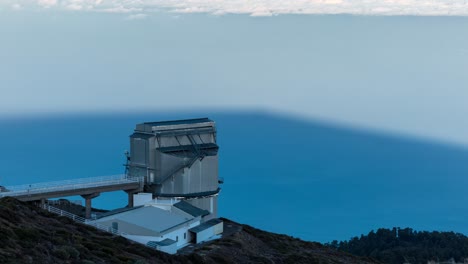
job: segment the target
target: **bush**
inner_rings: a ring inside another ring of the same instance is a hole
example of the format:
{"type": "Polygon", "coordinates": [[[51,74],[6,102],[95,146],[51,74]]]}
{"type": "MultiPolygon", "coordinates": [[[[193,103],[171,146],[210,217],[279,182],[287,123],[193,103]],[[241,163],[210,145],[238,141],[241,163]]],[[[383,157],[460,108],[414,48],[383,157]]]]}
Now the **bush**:
{"type": "Polygon", "coordinates": [[[15,232],[19,239],[24,240],[32,241],[36,241],[40,240],[40,233],[37,229],[27,228],[18,228],[13,230],[15,232]]]}
{"type": "Polygon", "coordinates": [[[76,248],[69,246],[65,246],[61,248],[66,251],[69,255],[70,258],[75,259],[79,259],[80,255],[80,253],[76,248]]]}
{"type": "Polygon", "coordinates": [[[58,248],[53,251],[53,255],[62,260],[68,260],[70,258],[70,254],[64,249],[62,248],[58,248]]]}

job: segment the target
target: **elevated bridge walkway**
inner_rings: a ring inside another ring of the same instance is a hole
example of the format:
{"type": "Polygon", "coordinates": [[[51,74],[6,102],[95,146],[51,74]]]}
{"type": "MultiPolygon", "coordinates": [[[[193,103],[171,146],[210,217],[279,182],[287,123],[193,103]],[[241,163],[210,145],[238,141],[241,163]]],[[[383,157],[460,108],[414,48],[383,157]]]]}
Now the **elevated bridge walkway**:
{"type": "Polygon", "coordinates": [[[84,178],[71,180],[56,181],[22,185],[14,186],[4,186],[0,192],[0,198],[7,197],[14,197],[19,200],[24,201],[40,201],[45,202],[47,199],[63,197],[79,195],[83,197],[86,201],[86,217],[90,219],[91,213],[91,199],[99,196],[103,192],[109,192],[121,190],[127,192],[129,201],[129,206],[133,206],[133,194],[143,190],[144,182],[144,177],[128,177],[125,175],[114,175],[112,176],[108,176],[84,178]]]}

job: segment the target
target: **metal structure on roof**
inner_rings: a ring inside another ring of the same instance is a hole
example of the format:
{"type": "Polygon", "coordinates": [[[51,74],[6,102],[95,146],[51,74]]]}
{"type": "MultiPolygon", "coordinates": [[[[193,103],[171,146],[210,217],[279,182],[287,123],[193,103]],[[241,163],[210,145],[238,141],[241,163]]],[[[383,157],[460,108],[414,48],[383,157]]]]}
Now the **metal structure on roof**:
{"type": "Polygon", "coordinates": [[[216,131],[215,122],[207,118],[153,122],[148,122],[137,124],[134,132],[130,137],[130,152],[128,158],[127,171],[129,178],[136,177],[145,177],[145,192],[152,192],[154,198],[166,198],[175,197],[184,199],[192,205],[208,211],[215,217],[217,212],[217,195],[219,191],[218,166],[218,146],[216,142],[216,131]]]}
{"type": "Polygon", "coordinates": [[[223,221],[219,219],[212,219],[199,225],[188,230],[195,233],[197,233],[201,232],[209,228],[218,224],[223,223],[223,221]]]}
{"type": "Polygon", "coordinates": [[[203,217],[209,214],[210,214],[210,212],[206,210],[201,209],[192,205],[191,204],[184,201],[177,202],[179,203],[174,204],[174,208],[175,207],[193,216],[193,217],[197,217],[199,216],[203,217]]]}
{"type": "Polygon", "coordinates": [[[189,124],[193,124],[207,122],[211,122],[213,121],[207,118],[198,118],[196,119],[190,119],[176,120],[164,121],[150,122],[146,122],[143,124],[154,126],[161,126],[174,125],[189,124]]]}

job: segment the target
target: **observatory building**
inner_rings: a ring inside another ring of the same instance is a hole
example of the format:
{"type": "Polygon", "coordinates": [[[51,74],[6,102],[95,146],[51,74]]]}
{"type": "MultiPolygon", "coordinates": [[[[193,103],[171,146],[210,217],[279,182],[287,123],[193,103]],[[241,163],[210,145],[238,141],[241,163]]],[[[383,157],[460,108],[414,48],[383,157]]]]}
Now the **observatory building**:
{"type": "Polygon", "coordinates": [[[18,186],[0,187],[0,197],[9,196],[15,197],[23,201],[40,201],[41,207],[50,211],[111,233],[117,234],[150,247],[172,254],[189,244],[198,243],[220,237],[224,230],[223,220],[217,218],[217,201],[220,181],[218,175],[218,146],[216,142],[216,124],[208,118],[195,119],[155,122],[137,124],[134,132],[130,137],[130,151],[127,155],[126,175],[80,179],[70,181],[33,184],[28,187],[18,186]],[[129,202],[127,207],[110,211],[106,213],[91,214],[91,200],[103,192],[115,191],[122,190],[128,194],[129,202]],[[86,199],[86,219],[80,217],[49,205],[46,199],[70,196],[79,195],[86,199]]]}
{"type": "Polygon", "coordinates": [[[92,223],[105,227],[129,239],[167,253],[174,254],[180,249],[190,244],[195,244],[221,236],[224,229],[224,222],[217,218],[217,197],[220,190],[218,175],[218,146],[216,142],[216,130],[215,123],[207,118],[156,122],[137,124],[134,132],[130,137],[130,152],[127,156],[126,173],[126,179],[139,178],[144,178],[143,187],[134,192],[127,191],[132,198],[129,207],[102,214],[92,223]]]}
{"type": "Polygon", "coordinates": [[[137,124],[134,132],[130,137],[130,152],[127,158],[127,177],[145,177],[144,192],[152,194],[152,198],[157,200],[172,199],[182,200],[196,207],[211,212],[207,219],[217,217],[217,196],[220,191],[218,173],[218,146],[216,142],[216,131],[215,122],[207,118],[181,120],[157,122],[150,122],[137,124]]]}

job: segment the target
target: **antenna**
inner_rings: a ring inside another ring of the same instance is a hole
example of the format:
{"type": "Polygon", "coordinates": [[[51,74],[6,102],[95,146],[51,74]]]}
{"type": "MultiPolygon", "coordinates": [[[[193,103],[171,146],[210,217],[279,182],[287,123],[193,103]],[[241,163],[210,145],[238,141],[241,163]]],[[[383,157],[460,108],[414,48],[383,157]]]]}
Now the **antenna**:
{"type": "Polygon", "coordinates": [[[126,150],[125,149],[124,154],[126,158],[126,163],[124,164],[125,168],[125,175],[128,176],[129,166],[130,161],[131,159],[130,154],[128,150],[126,150]]]}

